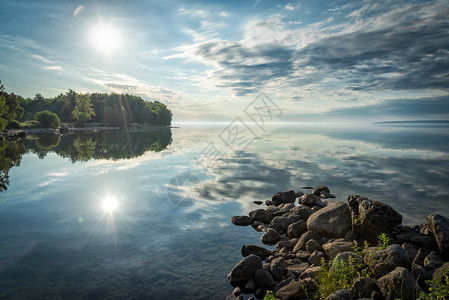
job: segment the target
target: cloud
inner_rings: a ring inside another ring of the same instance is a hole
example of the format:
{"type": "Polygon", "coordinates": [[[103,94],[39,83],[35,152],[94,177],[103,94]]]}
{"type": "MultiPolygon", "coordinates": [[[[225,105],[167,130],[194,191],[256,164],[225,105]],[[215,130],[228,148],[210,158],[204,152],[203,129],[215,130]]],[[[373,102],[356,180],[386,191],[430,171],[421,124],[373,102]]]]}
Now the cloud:
{"type": "Polygon", "coordinates": [[[80,12],[84,9],[84,6],[82,5],[78,6],[73,12],[73,16],[77,17],[80,12]]]}
{"type": "Polygon", "coordinates": [[[62,70],[62,67],[60,66],[44,66],[43,69],[50,70],[62,70]]]}

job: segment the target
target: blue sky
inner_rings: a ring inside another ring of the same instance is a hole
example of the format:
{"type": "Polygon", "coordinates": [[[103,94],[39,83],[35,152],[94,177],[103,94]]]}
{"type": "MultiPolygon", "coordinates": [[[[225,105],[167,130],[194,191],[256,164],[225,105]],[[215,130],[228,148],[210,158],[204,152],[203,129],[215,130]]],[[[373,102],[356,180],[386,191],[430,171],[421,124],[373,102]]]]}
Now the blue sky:
{"type": "Polygon", "coordinates": [[[449,119],[449,4],[448,0],[434,1],[227,1],[54,1],[1,0],[2,16],[0,20],[0,77],[7,90],[31,98],[38,92],[49,98],[70,89],[82,92],[121,92],[139,95],[148,100],[158,100],[165,103],[173,110],[175,121],[228,121],[242,113],[249,103],[262,91],[283,111],[282,121],[354,120],[449,119]]]}

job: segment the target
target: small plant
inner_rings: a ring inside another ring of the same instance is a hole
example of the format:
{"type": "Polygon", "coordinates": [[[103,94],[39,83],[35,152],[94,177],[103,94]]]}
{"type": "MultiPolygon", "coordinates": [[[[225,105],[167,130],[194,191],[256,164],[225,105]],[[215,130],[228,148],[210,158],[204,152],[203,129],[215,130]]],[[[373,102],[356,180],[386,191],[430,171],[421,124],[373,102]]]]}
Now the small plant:
{"type": "Polygon", "coordinates": [[[386,233],[382,233],[377,237],[378,239],[380,248],[382,249],[386,249],[390,244],[391,240],[386,233]]]}
{"type": "Polygon", "coordinates": [[[431,280],[427,280],[426,282],[429,286],[429,290],[431,292],[428,294],[421,292],[419,296],[418,300],[440,300],[449,299],[449,270],[445,270],[443,276],[444,274],[444,279],[440,282],[439,280],[435,278],[431,280]]]}
{"type": "Polygon", "coordinates": [[[272,291],[267,291],[266,295],[264,296],[264,300],[275,300],[275,298],[272,291]]]}

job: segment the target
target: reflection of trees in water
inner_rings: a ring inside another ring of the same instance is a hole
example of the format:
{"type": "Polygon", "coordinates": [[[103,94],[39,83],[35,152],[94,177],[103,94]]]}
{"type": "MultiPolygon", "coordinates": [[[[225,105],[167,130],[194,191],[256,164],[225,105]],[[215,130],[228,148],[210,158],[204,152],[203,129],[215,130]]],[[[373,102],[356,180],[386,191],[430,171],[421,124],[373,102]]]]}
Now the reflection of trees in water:
{"type": "Polygon", "coordinates": [[[26,148],[22,142],[18,141],[0,140],[0,191],[8,190],[6,189],[9,184],[9,170],[14,166],[19,166],[21,161],[22,156],[26,153],[26,148]]]}
{"type": "Polygon", "coordinates": [[[93,159],[107,159],[111,160],[128,159],[140,156],[149,151],[158,152],[164,150],[172,141],[172,134],[170,128],[164,128],[153,131],[137,132],[132,133],[124,131],[106,131],[90,133],[83,133],[64,136],[54,135],[45,135],[29,136],[25,139],[21,139],[13,141],[9,140],[0,140],[0,192],[6,190],[9,183],[9,170],[14,166],[19,166],[22,157],[25,153],[30,152],[38,155],[39,159],[43,159],[48,153],[53,152],[61,157],[70,159],[73,163],[78,161],[83,162],[93,159]]]}

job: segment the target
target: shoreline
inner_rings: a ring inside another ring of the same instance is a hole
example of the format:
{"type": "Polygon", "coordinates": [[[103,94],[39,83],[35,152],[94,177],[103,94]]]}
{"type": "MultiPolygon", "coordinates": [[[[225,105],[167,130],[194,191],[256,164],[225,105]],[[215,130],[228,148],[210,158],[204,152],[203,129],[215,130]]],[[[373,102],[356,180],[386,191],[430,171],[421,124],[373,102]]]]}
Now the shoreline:
{"type": "Polygon", "coordinates": [[[231,222],[238,226],[250,226],[261,233],[261,241],[264,245],[271,246],[275,245],[275,251],[256,245],[242,245],[241,253],[244,258],[231,270],[227,277],[234,290],[225,300],[243,300],[243,294],[252,295],[249,299],[264,299],[267,292],[271,292],[272,299],[358,299],[362,298],[375,299],[415,299],[422,291],[429,293],[427,281],[444,282],[444,274],[449,274],[449,218],[433,213],[427,217],[426,223],[418,225],[402,225],[402,216],[389,205],[357,195],[348,196],[347,203],[330,199],[335,198],[326,186],[301,188],[313,190],[307,193],[290,191],[281,192],[274,195],[271,200],[253,202],[266,207],[251,211],[248,215],[231,217],[231,222]],[[340,279],[338,288],[330,289],[332,280],[340,279]]]}

